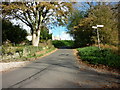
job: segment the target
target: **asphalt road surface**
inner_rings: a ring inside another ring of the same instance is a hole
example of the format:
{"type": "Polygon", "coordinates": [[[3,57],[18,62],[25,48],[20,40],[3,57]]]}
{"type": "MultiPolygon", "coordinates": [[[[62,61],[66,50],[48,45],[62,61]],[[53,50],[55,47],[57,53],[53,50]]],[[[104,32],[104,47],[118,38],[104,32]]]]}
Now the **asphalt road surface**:
{"type": "Polygon", "coordinates": [[[86,67],[82,65],[78,65],[72,49],[60,49],[55,52],[51,54],[48,56],[42,58],[35,61],[33,61],[25,66],[2,74],[2,88],[100,88],[113,86],[120,85],[120,77],[118,76],[111,75],[107,74],[99,73],[95,71],[88,67],[86,67]]]}

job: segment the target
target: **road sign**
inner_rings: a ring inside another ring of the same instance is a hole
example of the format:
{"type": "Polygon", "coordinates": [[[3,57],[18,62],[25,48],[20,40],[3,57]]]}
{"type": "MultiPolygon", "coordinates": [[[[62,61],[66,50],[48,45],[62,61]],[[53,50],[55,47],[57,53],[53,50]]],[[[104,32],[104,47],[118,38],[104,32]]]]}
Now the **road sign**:
{"type": "Polygon", "coordinates": [[[97,27],[104,27],[104,25],[97,25],[97,27]]]}
{"type": "Polygon", "coordinates": [[[97,27],[95,26],[93,26],[91,27],[97,29],[97,27]]]}

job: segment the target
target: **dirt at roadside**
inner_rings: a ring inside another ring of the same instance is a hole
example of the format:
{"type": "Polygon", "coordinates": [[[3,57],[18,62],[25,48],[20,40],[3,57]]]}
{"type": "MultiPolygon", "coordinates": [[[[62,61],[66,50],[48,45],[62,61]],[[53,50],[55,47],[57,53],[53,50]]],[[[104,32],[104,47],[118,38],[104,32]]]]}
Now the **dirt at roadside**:
{"type": "Polygon", "coordinates": [[[0,67],[0,72],[5,72],[11,69],[21,67],[27,64],[28,62],[29,61],[25,61],[23,62],[14,62],[4,63],[0,63],[1,69],[0,67]]]}

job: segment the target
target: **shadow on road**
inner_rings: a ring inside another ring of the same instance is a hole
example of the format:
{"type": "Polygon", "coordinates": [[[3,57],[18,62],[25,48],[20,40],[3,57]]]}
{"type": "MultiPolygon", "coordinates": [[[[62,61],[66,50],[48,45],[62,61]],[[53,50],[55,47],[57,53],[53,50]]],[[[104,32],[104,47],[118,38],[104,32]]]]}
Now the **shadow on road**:
{"type": "Polygon", "coordinates": [[[36,87],[41,88],[46,87],[51,88],[49,87],[56,88],[68,88],[66,87],[73,88],[71,87],[76,88],[80,87],[84,88],[88,88],[93,87],[91,88],[100,87],[105,87],[108,85],[111,87],[116,85],[117,88],[120,84],[120,76],[112,75],[106,73],[98,72],[92,69],[81,64],[79,66],[77,63],[75,57],[71,48],[70,48],[63,47],[58,50],[50,55],[39,59],[34,61],[31,62],[33,63],[28,64],[25,66],[15,70],[15,71],[4,74],[2,78],[3,80],[3,86],[6,87],[11,87],[9,86],[15,87],[26,88],[24,87],[31,88],[36,87]]]}
{"type": "Polygon", "coordinates": [[[75,49],[75,47],[72,47],[64,46],[62,47],[57,47],[55,48],[62,49],[75,49]]]}

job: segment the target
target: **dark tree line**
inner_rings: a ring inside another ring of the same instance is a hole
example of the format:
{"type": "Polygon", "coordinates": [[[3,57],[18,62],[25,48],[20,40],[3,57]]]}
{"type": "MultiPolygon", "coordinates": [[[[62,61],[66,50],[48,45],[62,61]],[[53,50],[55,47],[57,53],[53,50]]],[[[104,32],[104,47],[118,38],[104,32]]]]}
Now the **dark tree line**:
{"type": "MultiPolygon", "coordinates": [[[[15,44],[19,44],[25,41],[26,41],[27,31],[23,29],[18,25],[14,25],[8,20],[3,20],[2,18],[2,43],[3,43],[9,40],[11,43],[15,44]]],[[[46,28],[48,27],[42,26],[41,28],[41,32],[40,39],[41,41],[45,41],[49,39],[52,39],[52,34],[49,34],[49,29],[46,28]]]]}
{"type": "Polygon", "coordinates": [[[20,44],[22,42],[26,40],[27,33],[26,30],[25,30],[19,27],[21,26],[17,25],[13,25],[10,21],[6,20],[2,20],[2,43],[6,42],[8,40],[12,43],[16,44],[20,44]]]}

